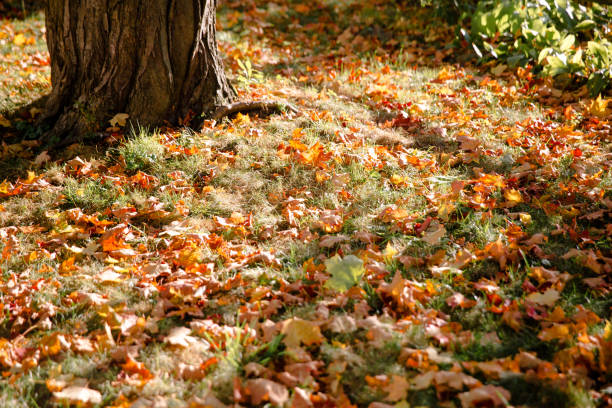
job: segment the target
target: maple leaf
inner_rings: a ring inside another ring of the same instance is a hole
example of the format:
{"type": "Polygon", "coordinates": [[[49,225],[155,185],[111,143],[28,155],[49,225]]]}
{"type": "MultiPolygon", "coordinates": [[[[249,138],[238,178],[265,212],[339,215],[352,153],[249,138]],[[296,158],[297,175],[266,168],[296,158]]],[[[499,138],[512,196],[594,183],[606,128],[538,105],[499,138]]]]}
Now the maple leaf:
{"type": "Polygon", "coordinates": [[[69,386],[60,391],[52,393],[53,395],[59,402],[72,405],[73,404],[81,406],[84,405],[96,405],[102,403],[102,397],[100,392],[83,386],[69,386]]]}
{"type": "Polygon", "coordinates": [[[563,324],[554,324],[549,327],[541,330],[542,331],[538,334],[538,338],[543,341],[550,341],[555,339],[562,340],[568,340],[570,335],[570,326],[563,324]]]}
{"type": "Polygon", "coordinates": [[[321,343],[324,339],[321,333],[319,326],[312,322],[295,317],[285,321],[282,326],[281,334],[285,335],[283,340],[288,347],[299,347],[300,344],[309,345],[321,343]]]}
{"type": "Polygon", "coordinates": [[[66,336],[58,332],[45,336],[40,342],[43,355],[48,356],[53,356],[59,354],[63,350],[70,348],[70,344],[66,338],[66,336]]]}
{"type": "Polygon", "coordinates": [[[129,230],[126,224],[120,224],[107,231],[100,239],[100,243],[104,252],[109,252],[122,249],[130,248],[130,246],[123,241],[123,237],[129,230]]]}
{"type": "Polygon", "coordinates": [[[171,345],[180,347],[185,348],[198,341],[195,337],[189,335],[192,330],[186,327],[176,327],[171,330],[169,334],[164,338],[165,342],[171,345]]]}
{"type": "Polygon", "coordinates": [[[125,127],[127,120],[129,117],[129,115],[125,113],[119,113],[114,116],[109,121],[110,126],[115,127],[125,127]]]}
{"type": "Polygon", "coordinates": [[[13,39],[13,43],[17,46],[23,46],[26,42],[27,41],[25,36],[22,33],[16,34],[13,39]]]}
{"type": "Polygon", "coordinates": [[[107,268],[102,272],[98,274],[93,277],[101,283],[106,284],[114,284],[119,283],[124,279],[122,275],[116,272],[111,268],[107,268]]]}
{"type": "Polygon", "coordinates": [[[504,190],[504,196],[508,203],[508,206],[511,207],[517,205],[523,201],[522,198],[521,194],[518,190],[514,189],[508,189],[504,190]]]}
{"type": "Polygon", "coordinates": [[[337,244],[346,242],[350,239],[346,236],[341,234],[339,235],[326,235],[322,237],[318,245],[322,248],[330,248],[336,246],[337,244]]]}
{"type": "Polygon", "coordinates": [[[247,381],[245,385],[245,391],[250,397],[251,403],[254,405],[258,405],[265,401],[268,401],[274,405],[281,406],[289,399],[289,393],[286,387],[270,380],[258,378],[260,379],[252,379],[247,381]]]}
{"type": "Polygon", "coordinates": [[[446,298],[446,303],[453,308],[457,307],[466,308],[470,308],[476,305],[478,303],[474,300],[469,300],[462,294],[458,292],[446,298]]]}
{"type": "Polygon", "coordinates": [[[446,231],[445,226],[439,223],[435,222],[429,225],[430,226],[426,232],[423,235],[422,239],[426,242],[431,245],[435,245],[440,242],[440,240],[446,235],[446,231]]]}
{"type": "Polygon", "coordinates": [[[551,288],[542,293],[538,293],[538,292],[528,295],[526,299],[530,301],[539,305],[546,306],[553,306],[560,297],[560,293],[556,290],[551,288]]]}
{"type": "Polygon", "coordinates": [[[610,99],[603,99],[599,94],[598,98],[592,101],[588,109],[589,113],[594,116],[602,118],[609,117],[610,113],[608,107],[608,106],[612,100],[610,99]]]}
{"type": "Polygon", "coordinates": [[[410,383],[402,376],[397,375],[393,375],[393,376],[389,384],[383,387],[381,389],[389,394],[385,397],[385,401],[389,401],[393,402],[405,399],[407,397],[407,393],[410,388],[410,383]]]}
{"type": "Polygon", "coordinates": [[[508,400],[509,401],[511,397],[510,392],[501,387],[489,385],[485,385],[474,389],[467,392],[461,393],[457,396],[461,402],[463,408],[467,408],[481,406],[485,405],[490,407],[509,406],[508,400]]]}
{"type": "Polygon", "coordinates": [[[342,293],[347,291],[354,286],[359,284],[365,272],[364,264],[362,260],[353,255],[349,255],[343,258],[336,254],[335,256],[325,261],[325,265],[327,272],[332,276],[325,282],[325,287],[335,290],[342,293]]]}

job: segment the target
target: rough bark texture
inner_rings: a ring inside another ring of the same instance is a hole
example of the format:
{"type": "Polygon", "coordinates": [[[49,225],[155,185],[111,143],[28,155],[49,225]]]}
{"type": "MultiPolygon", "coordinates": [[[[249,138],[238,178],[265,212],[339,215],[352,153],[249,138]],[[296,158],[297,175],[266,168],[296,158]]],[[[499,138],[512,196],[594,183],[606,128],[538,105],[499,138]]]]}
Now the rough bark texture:
{"type": "Polygon", "coordinates": [[[104,126],[104,122],[118,113],[129,113],[131,122],[149,126],[157,126],[166,122],[175,123],[192,112],[196,114],[212,112],[216,106],[232,101],[234,93],[225,76],[217,48],[215,23],[216,0],[47,0],[46,5],[47,42],[51,58],[53,90],[47,101],[45,119],[53,123],[52,136],[75,140],[104,126]]]}

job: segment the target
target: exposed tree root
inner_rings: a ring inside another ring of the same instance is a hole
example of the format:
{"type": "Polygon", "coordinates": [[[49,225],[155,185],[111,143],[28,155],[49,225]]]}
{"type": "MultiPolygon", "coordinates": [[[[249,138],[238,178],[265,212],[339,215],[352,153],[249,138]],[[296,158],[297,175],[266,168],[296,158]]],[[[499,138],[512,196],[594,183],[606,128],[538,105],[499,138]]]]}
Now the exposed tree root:
{"type": "Polygon", "coordinates": [[[212,116],[212,119],[218,121],[227,116],[241,112],[261,111],[268,114],[278,112],[288,111],[294,113],[299,113],[298,109],[290,104],[276,101],[253,101],[249,102],[239,102],[226,105],[220,105],[212,116]]]}

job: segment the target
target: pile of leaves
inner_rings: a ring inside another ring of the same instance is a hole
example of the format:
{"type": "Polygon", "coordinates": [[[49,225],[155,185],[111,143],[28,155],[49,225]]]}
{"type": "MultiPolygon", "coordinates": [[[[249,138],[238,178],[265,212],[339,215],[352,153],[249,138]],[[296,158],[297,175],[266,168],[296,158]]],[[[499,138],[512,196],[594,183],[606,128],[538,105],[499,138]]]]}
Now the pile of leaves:
{"type": "MultiPolygon", "coordinates": [[[[240,115],[194,129],[125,130],[125,115],[120,112],[109,122],[103,147],[71,146],[62,152],[40,151],[35,141],[15,141],[13,119],[0,118],[4,132],[0,153],[6,163],[0,187],[0,406],[186,406],[399,407],[606,406],[612,404],[612,192],[612,104],[609,98],[566,92],[527,69],[484,69],[443,63],[452,56],[453,27],[423,21],[424,9],[399,2],[256,1],[227,2],[219,11],[220,43],[227,69],[242,100],[276,99],[289,102],[300,110],[264,117],[240,115]]],[[[36,97],[31,80],[48,74],[48,64],[33,65],[42,37],[40,16],[33,21],[0,23],[1,72],[9,72],[6,107],[16,98],[36,97]]],[[[37,132],[35,123],[20,118],[21,127],[37,132]]]]}

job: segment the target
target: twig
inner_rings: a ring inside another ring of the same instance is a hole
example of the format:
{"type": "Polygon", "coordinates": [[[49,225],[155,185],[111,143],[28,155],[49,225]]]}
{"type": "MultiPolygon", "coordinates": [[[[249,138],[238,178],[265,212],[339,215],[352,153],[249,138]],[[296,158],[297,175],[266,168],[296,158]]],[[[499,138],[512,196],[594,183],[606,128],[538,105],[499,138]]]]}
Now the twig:
{"type": "Polygon", "coordinates": [[[285,110],[295,113],[299,113],[299,110],[291,104],[273,101],[253,101],[249,102],[239,102],[231,104],[218,106],[212,118],[217,121],[227,116],[240,112],[258,111],[271,112],[281,112],[285,110]]]}

